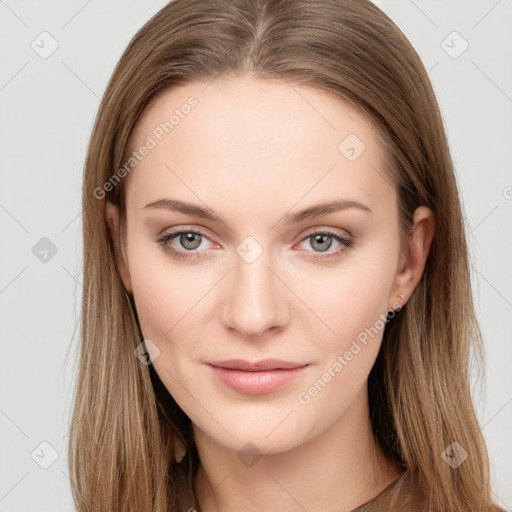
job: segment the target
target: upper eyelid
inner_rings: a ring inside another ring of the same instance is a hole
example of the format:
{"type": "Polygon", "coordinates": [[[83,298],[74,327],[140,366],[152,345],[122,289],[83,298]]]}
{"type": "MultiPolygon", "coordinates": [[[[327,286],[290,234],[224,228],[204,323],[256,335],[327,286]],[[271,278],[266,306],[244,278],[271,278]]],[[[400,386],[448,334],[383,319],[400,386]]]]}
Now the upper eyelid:
{"type": "Polygon", "coordinates": [[[352,239],[353,235],[345,229],[330,227],[321,226],[319,227],[314,227],[306,230],[304,235],[301,236],[303,237],[301,240],[315,233],[323,233],[334,232],[338,235],[347,238],[352,239]],[[341,233],[346,232],[346,236],[341,233]]]}

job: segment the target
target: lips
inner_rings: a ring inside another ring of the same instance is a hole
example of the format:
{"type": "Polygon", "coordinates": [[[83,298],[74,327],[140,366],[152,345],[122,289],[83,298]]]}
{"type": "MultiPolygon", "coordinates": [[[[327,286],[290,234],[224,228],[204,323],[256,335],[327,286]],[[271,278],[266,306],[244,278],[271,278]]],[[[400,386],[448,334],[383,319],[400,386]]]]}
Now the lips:
{"type": "Polygon", "coordinates": [[[309,363],[302,363],[276,359],[267,359],[254,362],[238,359],[230,359],[232,360],[216,361],[207,362],[212,366],[228,369],[248,371],[258,371],[284,369],[293,369],[302,367],[307,365],[309,363]]]}
{"type": "Polygon", "coordinates": [[[217,380],[225,386],[239,393],[254,395],[270,393],[283,387],[304,373],[309,365],[309,363],[304,363],[280,360],[278,359],[269,359],[253,362],[237,359],[231,359],[233,360],[213,361],[207,363],[217,380]]]}

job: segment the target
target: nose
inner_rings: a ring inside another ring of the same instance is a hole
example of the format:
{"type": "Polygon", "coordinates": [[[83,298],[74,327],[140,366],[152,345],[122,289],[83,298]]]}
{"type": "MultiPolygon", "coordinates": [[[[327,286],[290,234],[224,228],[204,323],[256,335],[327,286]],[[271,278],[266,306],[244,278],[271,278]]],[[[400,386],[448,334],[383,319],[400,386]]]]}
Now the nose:
{"type": "Polygon", "coordinates": [[[227,329],[236,330],[242,337],[257,339],[262,338],[266,332],[272,329],[278,331],[282,330],[289,322],[289,301],[292,294],[283,283],[273,265],[268,251],[264,251],[255,261],[249,262],[236,254],[234,261],[234,268],[226,281],[226,299],[223,304],[221,319],[227,329]]]}

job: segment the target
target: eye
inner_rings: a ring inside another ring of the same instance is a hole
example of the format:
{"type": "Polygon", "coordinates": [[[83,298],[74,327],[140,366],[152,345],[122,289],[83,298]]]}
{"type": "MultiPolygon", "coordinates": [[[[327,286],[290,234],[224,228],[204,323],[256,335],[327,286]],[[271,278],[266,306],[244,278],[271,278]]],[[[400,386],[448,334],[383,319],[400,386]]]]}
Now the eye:
{"type": "Polygon", "coordinates": [[[199,251],[195,249],[199,249],[202,243],[202,239],[209,239],[205,233],[192,229],[181,229],[166,234],[156,241],[164,248],[164,249],[172,255],[179,258],[189,258],[200,257],[199,251]],[[176,238],[178,238],[178,242],[184,250],[176,249],[170,242],[176,238]]]}
{"type": "Polygon", "coordinates": [[[353,246],[354,242],[352,236],[345,236],[336,231],[327,229],[311,232],[304,238],[302,239],[301,243],[308,241],[313,248],[315,253],[321,253],[319,256],[314,256],[314,258],[327,258],[334,257],[340,254],[340,253],[353,246]],[[339,244],[340,244],[338,248],[332,251],[329,250],[333,244],[333,240],[339,244]],[[324,256],[322,253],[326,253],[324,256]]]}

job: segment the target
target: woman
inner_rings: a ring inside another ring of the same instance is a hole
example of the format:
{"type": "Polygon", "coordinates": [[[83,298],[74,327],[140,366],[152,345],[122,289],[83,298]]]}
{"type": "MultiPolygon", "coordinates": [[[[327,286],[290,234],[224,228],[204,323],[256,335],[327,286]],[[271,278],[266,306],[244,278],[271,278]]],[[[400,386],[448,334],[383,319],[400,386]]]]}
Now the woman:
{"type": "Polygon", "coordinates": [[[409,42],[389,18],[370,2],[359,0],[216,0],[212,1],[174,0],[157,13],[133,38],[114,71],[101,104],[88,148],[83,187],[84,280],[88,285],[83,297],[80,370],[70,436],[70,467],[77,510],[226,511],[236,510],[437,511],[498,510],[491,498],[488,457],[472,403],[468,369],[470,348],[481,350],[481,338],[473,306],[463,216],[441,116],[423,64],[409,42]]]}

